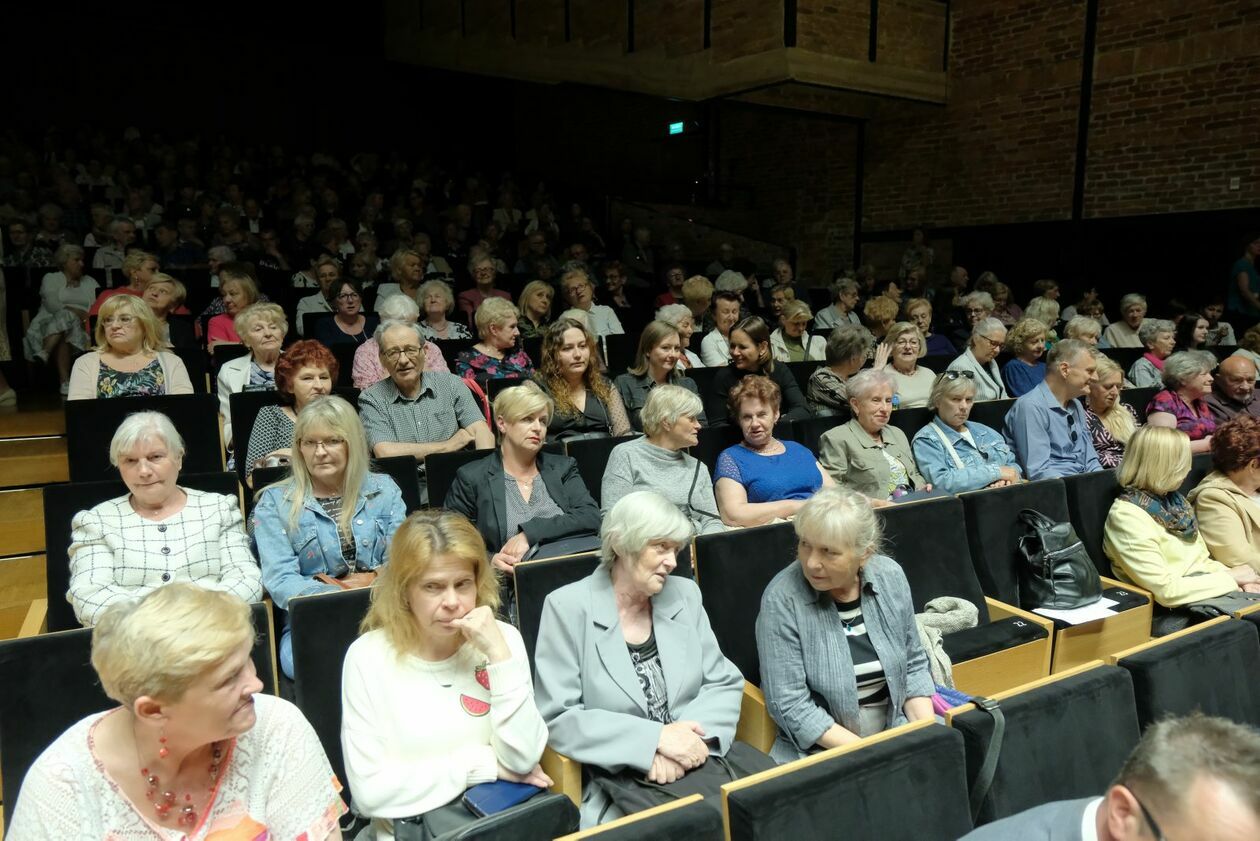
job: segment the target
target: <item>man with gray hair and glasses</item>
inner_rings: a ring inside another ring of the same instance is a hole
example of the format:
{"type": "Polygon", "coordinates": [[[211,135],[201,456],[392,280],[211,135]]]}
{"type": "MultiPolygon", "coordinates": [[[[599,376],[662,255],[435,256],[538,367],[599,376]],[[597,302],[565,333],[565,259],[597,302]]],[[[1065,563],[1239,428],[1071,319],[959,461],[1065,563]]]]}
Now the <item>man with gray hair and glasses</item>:
{"type": "Polygon", "coordinates": [[[1079,400],[1098,380],[1096,359],[1089,344],[1079,339],[1064,339],[1054,346],[1047,357],[1045,378],[1042,383],[1019,398],[1008,412],[1005,421],[1005,436],[1029,481],[1070,476],[1102,469],[1086,424],[1085,411],[1079,400]]]}
{"type": "Polygon", "coordinates": [[[976,322],[972,328],[967,349],[949,364],[947,370],[970,372],[976,383],[975,401],[1002,399],[1009,398],[996,359],[1006,341],[1007,329],[998,318],[990,316],[976,322]]]}
{"type": "Polygon", "coordinates": [[[1049,803],[981,827],[963,837],[961,841],[1157,841],[1254,841],[1260,837],[1260,731],[1245,725],[1196,713],[1184,718],[1169,718],[1150,727],[1103,796],[1049,803]]]}

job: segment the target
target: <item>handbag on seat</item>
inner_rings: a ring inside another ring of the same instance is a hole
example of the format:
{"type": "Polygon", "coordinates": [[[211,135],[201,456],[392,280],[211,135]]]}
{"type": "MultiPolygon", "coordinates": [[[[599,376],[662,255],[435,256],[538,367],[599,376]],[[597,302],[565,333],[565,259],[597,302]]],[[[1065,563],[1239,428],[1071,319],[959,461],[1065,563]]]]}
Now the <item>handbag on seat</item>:
{"type": "Polygon", "coordinates": [[[1099,573],[1070,522],[1056,522],[1034,509],[1025,509],[1019,513],[1019,522],[1026,528],[1018,546],[1023,562],[1020,567],[1020,601],[1023,608],[1075,609],[1095,602],[1101,598],[1102,589],[1099,573]]]}

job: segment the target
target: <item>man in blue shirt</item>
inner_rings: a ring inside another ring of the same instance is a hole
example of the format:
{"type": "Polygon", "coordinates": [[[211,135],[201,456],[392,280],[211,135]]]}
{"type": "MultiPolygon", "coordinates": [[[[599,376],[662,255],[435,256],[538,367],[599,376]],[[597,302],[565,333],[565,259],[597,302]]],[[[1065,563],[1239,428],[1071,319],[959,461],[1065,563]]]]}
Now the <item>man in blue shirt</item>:
{"type": "Polygon", "coordinates": [[[1005,436],[1030,481],[1068,476],[1102,469],[1085,422],[1085,411],[1079,400],[1097,380],[1096,363],[1090,345],[1081,340],[1066,339],[1055,345],[1048,354],[1045,379],[1041,384],[1019,398],[1008,412],[1005,422],[1005,436]]]}

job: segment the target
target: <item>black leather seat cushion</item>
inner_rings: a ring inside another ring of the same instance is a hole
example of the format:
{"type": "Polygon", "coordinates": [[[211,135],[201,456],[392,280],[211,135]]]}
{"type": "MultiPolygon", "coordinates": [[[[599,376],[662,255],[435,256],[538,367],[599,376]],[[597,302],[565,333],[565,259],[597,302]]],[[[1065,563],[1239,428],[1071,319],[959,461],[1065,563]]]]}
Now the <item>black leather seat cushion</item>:
{"type": "Polygon", "coordinates": [[[1044,627],[1016,617],[1010,617],[945,635],[942,639],[943,646],[952,663],[958,663],[1001,651],[1037,640],[1046,638],[1048,634],[1044,627]]]}
{"type": "Polygon", "coordinates": [[[724,841],[724,825],[720,811],[708,803],[696,802],[618,828],[601,831],[598,835],[598,841],[642,841],[647,838],[653,841],[724,841]]]}

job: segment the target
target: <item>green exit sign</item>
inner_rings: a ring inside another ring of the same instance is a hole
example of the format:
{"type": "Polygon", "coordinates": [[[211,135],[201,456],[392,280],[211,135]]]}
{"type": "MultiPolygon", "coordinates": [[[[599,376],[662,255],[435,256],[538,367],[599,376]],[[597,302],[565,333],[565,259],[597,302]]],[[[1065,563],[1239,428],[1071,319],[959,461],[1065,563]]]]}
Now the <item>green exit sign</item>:
{"type": "Polygon", "coordinates": [[[671,122],[668,126],[668,135],[680,135],[684,133],[684,122],[671,122]]]}

